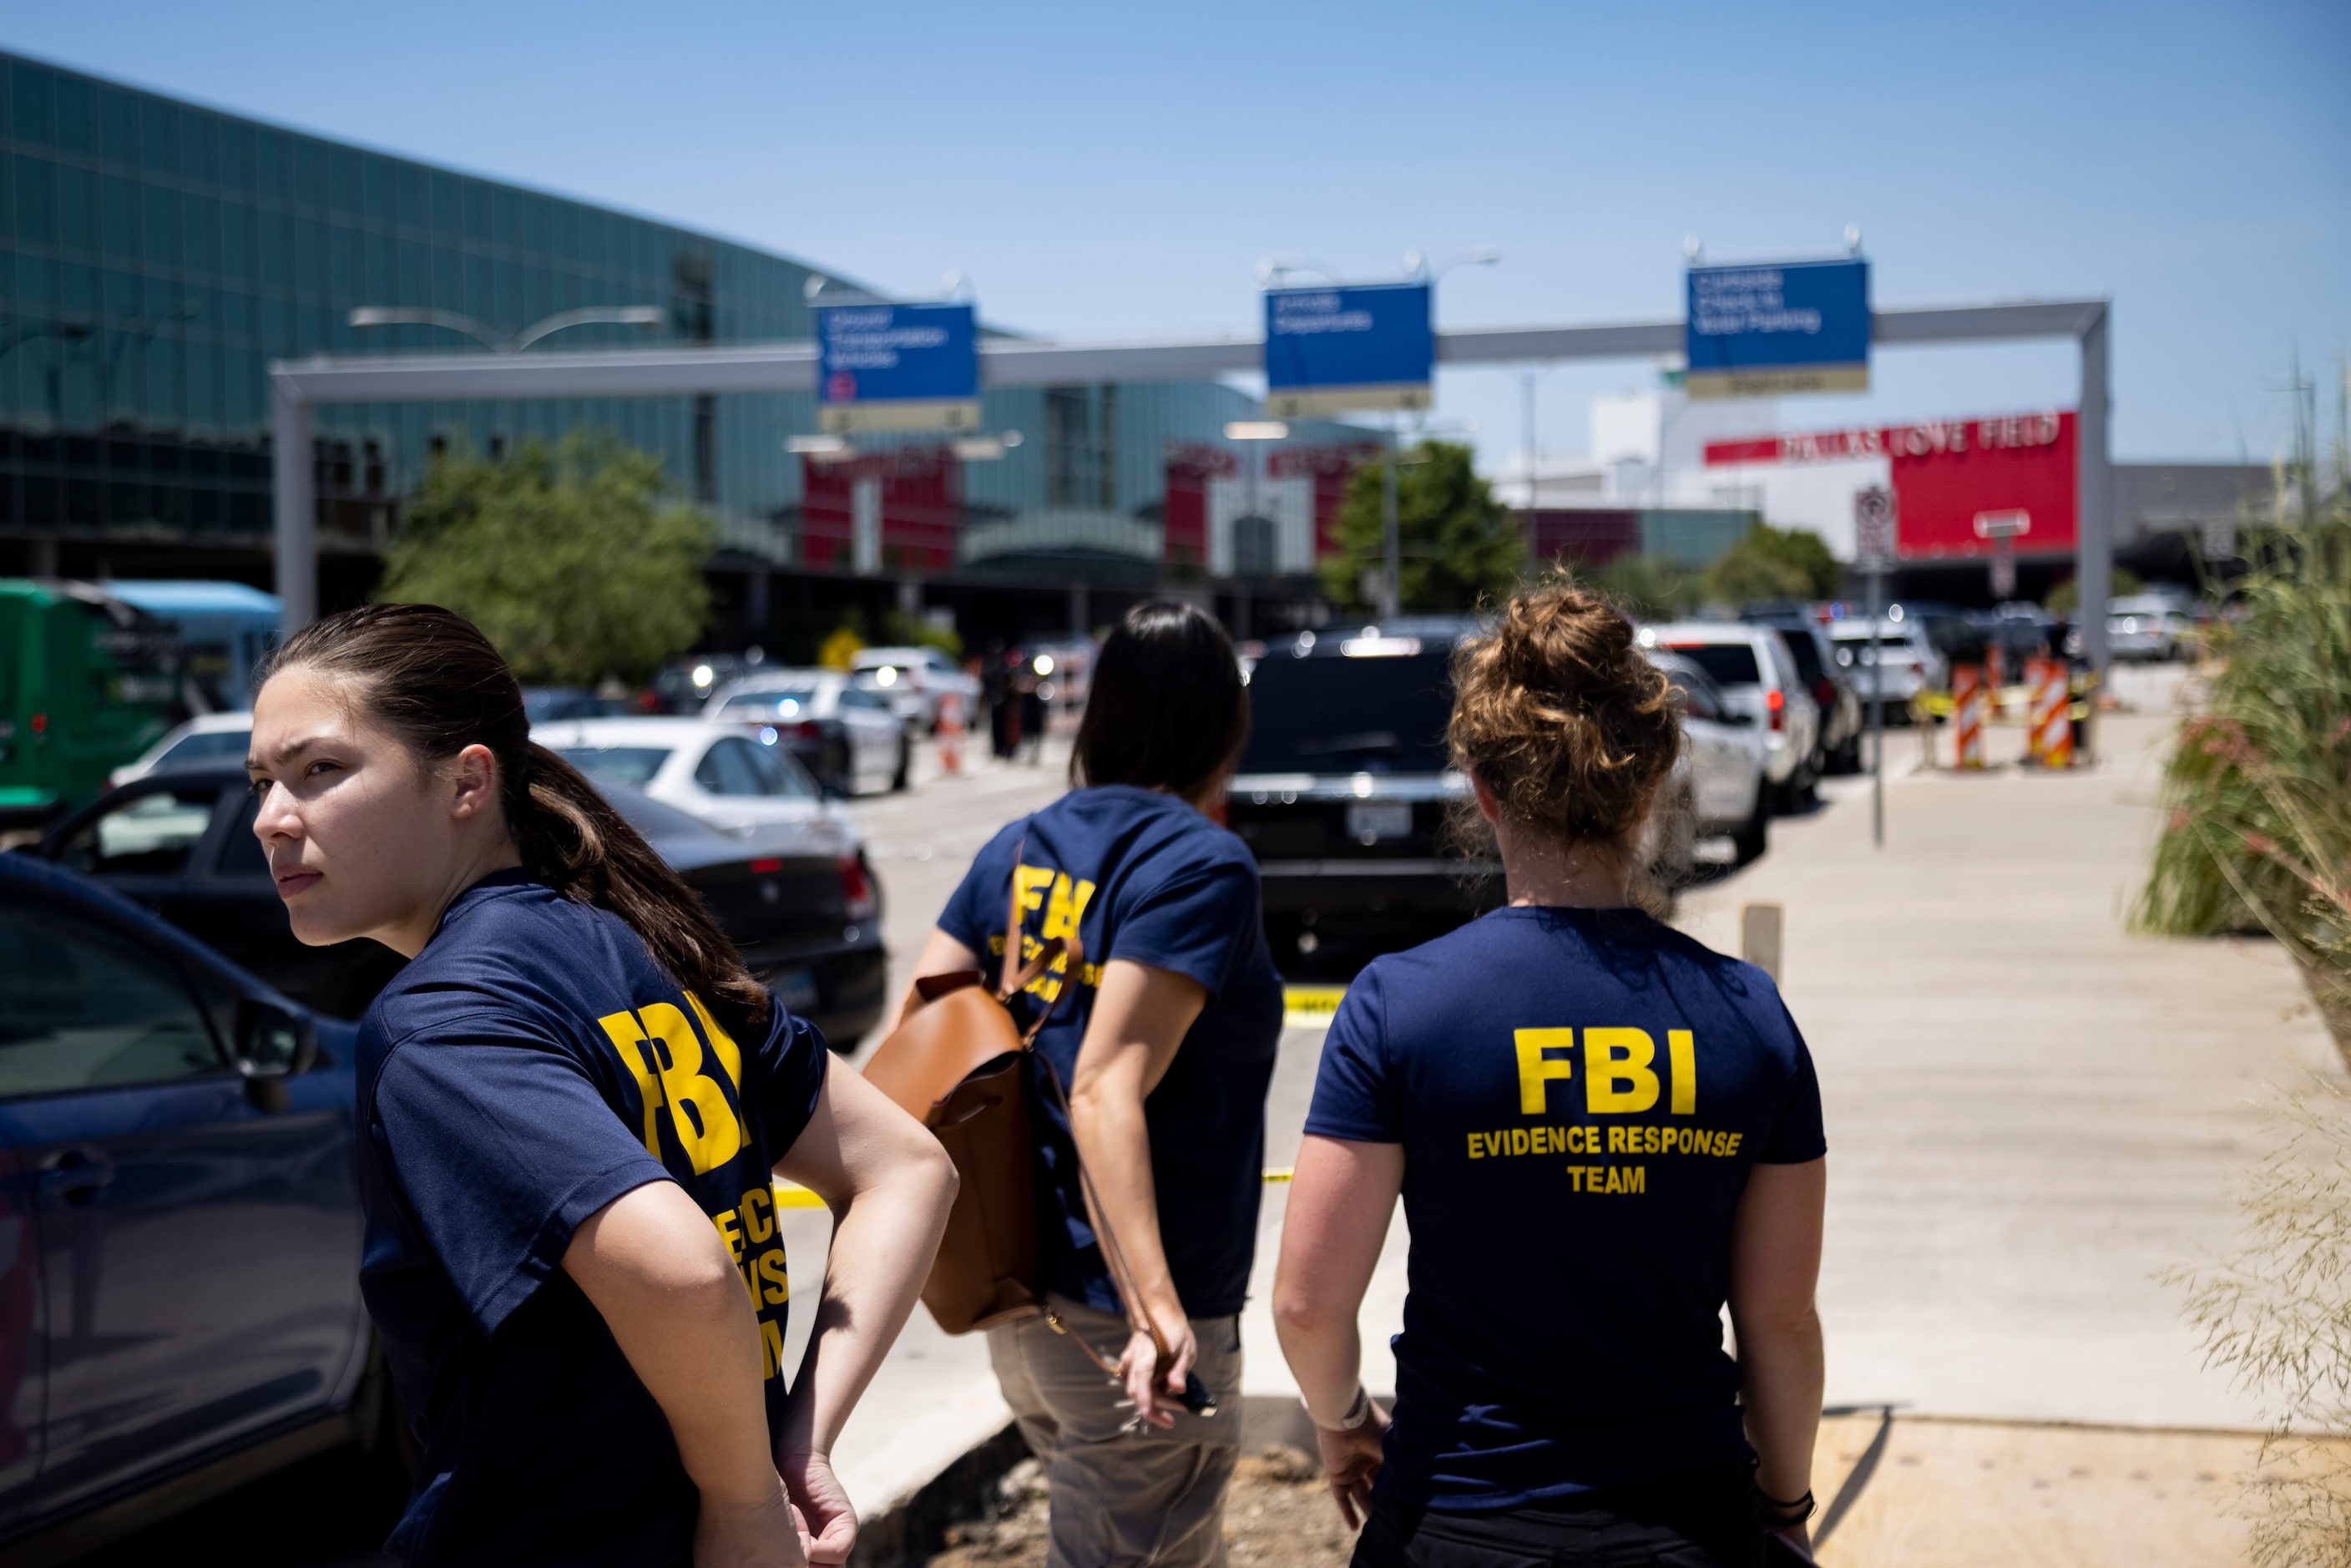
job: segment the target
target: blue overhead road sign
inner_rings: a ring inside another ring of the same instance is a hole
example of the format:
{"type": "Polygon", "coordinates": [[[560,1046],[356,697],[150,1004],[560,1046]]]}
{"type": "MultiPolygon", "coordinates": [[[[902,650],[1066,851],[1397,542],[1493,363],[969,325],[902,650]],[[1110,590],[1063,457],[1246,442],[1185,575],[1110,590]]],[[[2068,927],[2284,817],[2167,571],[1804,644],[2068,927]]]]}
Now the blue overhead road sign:
{"type": "Polygon", "coordinates": [[[1430,287],[1425,283],[1267,290],[1265,369],[1269,386],[1268,413],[1275,418],[1304,418],[1360,410],[1422,409],[1429,406],[1434,349],[1430,287]]]}
{"type": "Polygon", "coordinates": [[[1787,392],[1866,391],[1871,324],[1865,260],[1844,260],[1689,268],[1687,277],[1687,391],[1692,398],[1776,395],[1787,392]]]}
{"type": "Polygon", "coordinates": [[[816,311],[820,354],[819,395],[821,429],[837,434],[863,430],[975,429],[980,421],[975,313],[968,304],[873,304],[823,306],[816,311]]]}

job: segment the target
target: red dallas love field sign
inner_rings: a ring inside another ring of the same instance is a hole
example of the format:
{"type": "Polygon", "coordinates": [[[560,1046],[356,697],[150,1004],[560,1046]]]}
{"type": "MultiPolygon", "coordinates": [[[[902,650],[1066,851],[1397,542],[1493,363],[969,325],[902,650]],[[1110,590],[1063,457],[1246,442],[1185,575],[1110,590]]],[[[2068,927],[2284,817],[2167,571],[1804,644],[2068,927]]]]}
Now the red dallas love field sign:
{"type": "Polygon", "coordinates": [[[1712,466],[1885,459],[1888,464],[1898,508],[1898,550],[1903,559],[1928,559],[1991,554],[1994,542],[1978,525],[1979,517],[2021,511],[2027,516],[2026,530],[2013,540],[2018,556],[2072,554],[2076,544],[2078,518],[2078,453],[2075,413],[2047,411],[2022,414],[1826,432],[1781,434],[1707,444],[1703,461],[1712,466]]]}

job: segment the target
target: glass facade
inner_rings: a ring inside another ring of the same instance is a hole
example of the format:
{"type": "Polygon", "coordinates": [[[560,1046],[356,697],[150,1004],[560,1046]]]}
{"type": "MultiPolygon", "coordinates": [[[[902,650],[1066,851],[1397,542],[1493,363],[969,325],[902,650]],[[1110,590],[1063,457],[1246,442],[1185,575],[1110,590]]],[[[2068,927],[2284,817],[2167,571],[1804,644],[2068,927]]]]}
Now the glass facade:
{"type": "MultiPolygon", "coordinates": [[[[657,305],[663,326],[572,328],[549,347],[808,339],[811,329],[804,265],[687,230],[241,119],[20,57],[0,55],[0,539],[105,546],[130,576],[142,546],[225,549],[258,569],[271,531],[266,363],[308,354],[472,350],[470,339],[422,325],[354,329],[348,317],[360,305],[441,308],[512,333],[554,313],[586,307],[657,305]]],[[[1256,413],[1254,399],[1219,383],[1011,389],[985,396],[987,427],[1022,437],[999,461],[960,463],[936,439],[876,446],[859,461],[917,456],[955,472],[926,490],[923,517],[879,516],[880,549],[830,538],[826,476],[786,444],[815,427],[812,399],[798,395],[325,405],[317,413],[321,543],[331,558],[381,551],[434,449],[461,441],[495,455],[519,439],[596,425],[662,457],[672,477],[722,518],[722,552],[739,564],[904,574],[953,571],[964,530],[1047,513],[1081,544],[1092,528],[1118,549],[1159,523],[1175,452],[1220,442],[1223,423],[1256,413]]],[[[1361,439],[1363,432],[1322,426],[1328,439],[1361,439]]]]}

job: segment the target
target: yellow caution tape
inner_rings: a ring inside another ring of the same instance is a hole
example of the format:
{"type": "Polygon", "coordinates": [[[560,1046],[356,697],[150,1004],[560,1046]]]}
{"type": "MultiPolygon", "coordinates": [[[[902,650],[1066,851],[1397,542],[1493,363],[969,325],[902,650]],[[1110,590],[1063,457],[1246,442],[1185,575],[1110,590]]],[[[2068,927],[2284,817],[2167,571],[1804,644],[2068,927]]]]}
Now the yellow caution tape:
{"type": "Polygon", "coordinates": [[[1284,990],[1284,1027],[1319,1027],[1328,1024],[1346,994],[1345,987],[1287,986],[1284,990]]]}

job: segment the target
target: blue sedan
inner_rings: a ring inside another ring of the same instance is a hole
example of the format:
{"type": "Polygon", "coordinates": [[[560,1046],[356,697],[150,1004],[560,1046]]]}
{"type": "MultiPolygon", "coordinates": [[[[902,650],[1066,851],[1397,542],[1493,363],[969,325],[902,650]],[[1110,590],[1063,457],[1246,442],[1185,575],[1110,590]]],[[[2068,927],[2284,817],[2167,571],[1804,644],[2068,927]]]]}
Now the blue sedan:
{"type": "Polygon", "coordinates": [[[24,854],[0,854],[0,1555],[78,1552],[327,1447],[384,1441],[385,1406],[357,1281],[361,1228],[352,1156],[355,1029],[309,1013],[146,910],[89,880],[24,854]]]}

